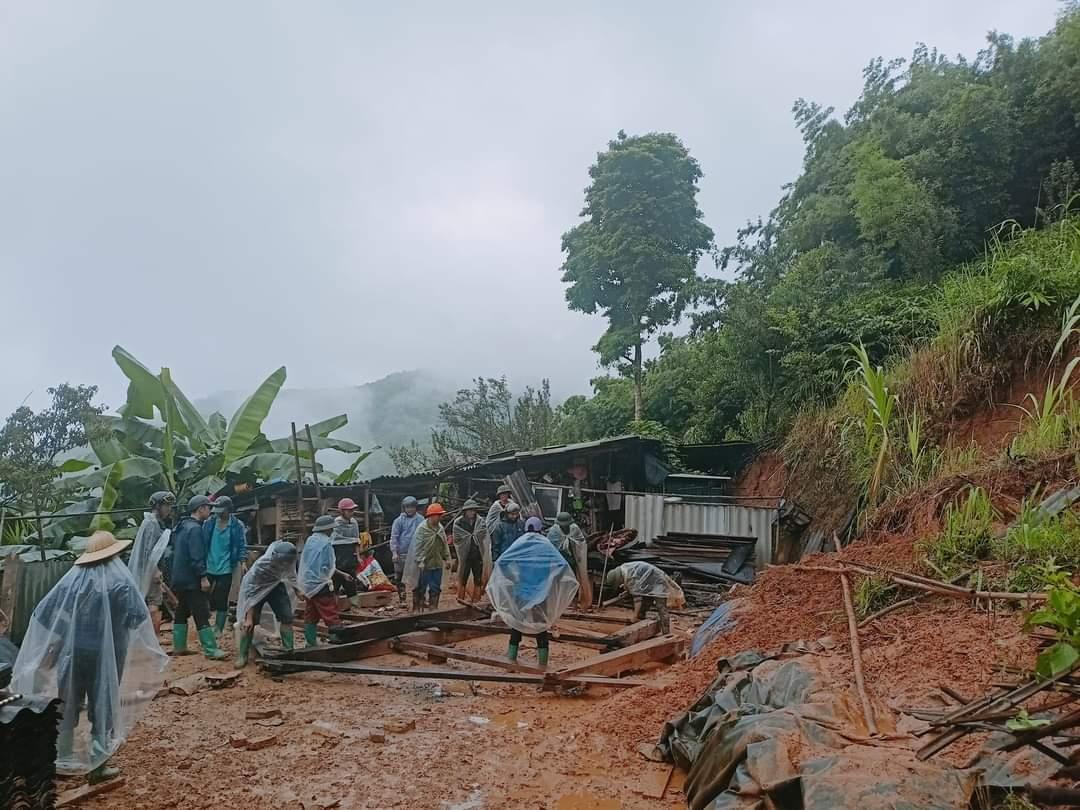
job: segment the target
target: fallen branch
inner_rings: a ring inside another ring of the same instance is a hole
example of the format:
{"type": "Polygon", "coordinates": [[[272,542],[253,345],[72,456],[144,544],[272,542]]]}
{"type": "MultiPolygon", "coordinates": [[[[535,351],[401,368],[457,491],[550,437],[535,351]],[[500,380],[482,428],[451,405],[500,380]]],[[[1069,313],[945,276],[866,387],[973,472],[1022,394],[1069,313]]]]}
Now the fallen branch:
{"type": "Polygon", "coordinates": [[[850,584],[846,573],[842,573],[840,577],[843,595],[844,604],[847,615],[856,686],[860,699],[867,728],[871,736],[878,736],[878,730],[863,678],[861,650],[858,635],[858,629],[852,601],[850,584]]]}

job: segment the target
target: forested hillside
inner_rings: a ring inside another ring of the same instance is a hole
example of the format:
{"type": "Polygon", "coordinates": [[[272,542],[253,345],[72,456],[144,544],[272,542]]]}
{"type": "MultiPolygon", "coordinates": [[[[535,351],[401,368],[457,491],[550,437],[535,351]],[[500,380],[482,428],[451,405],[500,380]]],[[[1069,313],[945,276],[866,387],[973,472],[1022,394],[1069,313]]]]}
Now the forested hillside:
{"type": "MultiPolygon", "coordinates": [[[[703,279],[697,286],[692,330],[687,336],[662,338],[662,354],[646,365],[643,384],[644,418],[666,426],[676,438],[705,442],[737,437],[778,444],[802,409],[834,401],[845,387],[853,343],[863,343],[872,364],[888,363],[954,328],[954,321],[978,317],[983,306],[1010,306],[1020,320],[1057,316],[1076,290],[1035,261],[1003,277],[987,276],[988,289],[958,281],[972,272],[992,271],[998,251],[1025,228],[1044,228],[1077,208],[1080,173],[1080,9],[1071,4],[1044,38],[1015,42],[1005,34],[991,33],[986,49],[971,59],[949,57],[921,44],[907,60],[876,60],[866,68],[863,94],[842,116],[807,99],[796,102],[793,113],[806,145],[803,169],[769,215],[745,226],[735,244],[715,251],[719,278],[703,279]],[[971,269],[986,256],[988,265],[971,269]]],[[[573,397],[561,407],[560,431],[567,440],[592,438],[625,431],[633,417],[632,381],[616,377],[594,380],[594,397],[573,397]]]]}

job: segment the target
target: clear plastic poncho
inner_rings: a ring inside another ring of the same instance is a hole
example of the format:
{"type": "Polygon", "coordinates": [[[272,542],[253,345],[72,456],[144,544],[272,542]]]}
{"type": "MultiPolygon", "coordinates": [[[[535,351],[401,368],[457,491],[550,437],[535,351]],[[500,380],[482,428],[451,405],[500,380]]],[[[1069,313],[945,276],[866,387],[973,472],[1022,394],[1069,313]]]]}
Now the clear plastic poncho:
{"type": "Polygon", "coordinates": [[[492,569],[492,557],[490,537],[485,520],[478,513],[472,530],[467,529],[460,518],[454,521],[452,528],[452,535],[458,558],[458,574],[459,582],[463,587],[470,573],[465,564],[468,559],[474,544],[480,548],[483,565],[482,582],[486,583],[490,578],[492,569]]]}
{"type": "Polygon", "coordinates": [[[155,634],[145,600],[129,568],[117,555],[99,563],[73,566],[35,608],[14,667],[11,690],[27,695],[58,697],[64,701],[57,748],[56,770],[65,774],[85,774],[103,764],[120,747],[156,695],[168,662],[155,634]]]}
{"type": "Polygon", "coordinates": [[[538,533],[528,533],[517,539],[494,563],[493,572],[486,591],[494,609],[506,625],[525,634],[534,635],[550,629],[573,602],[578,590],[578,583],[568,563],[547,538],[538,533]]]}
{"type": "Polygon", "coordinates": [[[621,574],[621,579],[627,591],[633,596],[645,596],[657,598],[666,598],[669,604],[673,606],[685,602],[685,598],[681,587],[665,573],[654,565],[641,561],[633,561],[622,564],[615,570],[621,574]]]}
{"type": "Polygon", "coordinates": [[[330,539],[326,534],[314,533],[305,542],[300,560],[298,578],[300,588],[307,598],[311,598],[327,587],[334,591],[333,578],[336,568],[336,559],[330,539]]]}
{"type": "Polygon", "coordinates": [[[162,528],[157,516],[151,512],[147,512],[138,530],[128,561],[128,566],[145,600],[149,593],[153,579],[158,570],[158,565],[168,545],[172,530],[162,528]]]}
{"type": "MultiPolygon", "coordinates": [[[[273,542],[261,556],[253,563],[242,579],[238,590],[235,630],[237,646],[244,631],[243,627],[247,613],[262,600],[266,599],[277,585],[283,584],[288,592],[291,612],[295,614],[296,607],[294,593],[297,586],[297,552],[292,543],[278,540],[273,542]]],[[[255,617],[254,645],[260,649],[267,639],[277,637],[280,632],[280,626],[270,606],[264,604],[259,616],[255,617]]]]}

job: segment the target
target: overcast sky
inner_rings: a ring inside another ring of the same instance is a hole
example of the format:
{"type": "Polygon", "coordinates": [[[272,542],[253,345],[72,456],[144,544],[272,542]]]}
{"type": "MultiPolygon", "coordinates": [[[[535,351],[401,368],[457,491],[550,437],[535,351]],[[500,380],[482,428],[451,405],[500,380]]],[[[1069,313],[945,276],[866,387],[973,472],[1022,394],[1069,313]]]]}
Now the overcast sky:
{"type": "Polygon", "coordinates": [[[590,348],[604,327],[601,319],[567,311],[560,279],[560,234],[577,222],[589,165],[617,130],[677,132],[704,167],[700,204],[722,244],[749,218],[768,212],[800,167],[802,148],[789,111],[800,95],[845,110],[861,90],[861,69],[873,56],[906,56],[920,39],[950,54],[978,51],[989,29],[1036,36],[1051,28],[1058,5],[1050,0],[691,2],[485,3],[109,3],[0,0],[0,274],[1,418],[26,398],[40,406],[46,387],[61,381],[96,383],[110,407],[121,403],[125,383],[109,356],[112,345],[122,344],[154,369],[166,364],[192,397],[226,388],[250,389],[277,365],[288,365],[290,387],[355,385],[404,368],[437,367],[461,377],[517,371],[552,378],[559,391],[584,390],[597,368],[590,348]]]}

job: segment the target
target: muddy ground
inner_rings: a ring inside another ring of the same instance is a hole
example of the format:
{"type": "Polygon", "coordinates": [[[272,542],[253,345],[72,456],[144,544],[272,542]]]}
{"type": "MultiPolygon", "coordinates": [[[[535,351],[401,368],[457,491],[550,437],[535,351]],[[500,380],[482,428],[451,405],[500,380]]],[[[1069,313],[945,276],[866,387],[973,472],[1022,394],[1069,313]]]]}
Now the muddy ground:
{"type": "MultiPolygon", "coordinates": [[[[661,727],[625,735],[594,730],[614,692],[596,687],[578,698],[539,692],[536,687],[458,681],[304,673],[273,680],[249,664],[236,686],[185,696],[159,696],[113,761],[127,778],[124,786],[80,806],[94,808],[242,807],[277,808],[363,808],[557,808],[561,810],[650,810],[686,806],[675,773],[662,799],[657,799],[671,768],[645,760],[635,749],[638,741],[656,742],[661,727]],[[245,718],[246,711],[277,708],[284,714],[281,726],[267,727],[245,718]],[[273,734],[276,742],[260,750],[239,750],[230,745],[230,736],[264,737],[273,734]],[[396,723],[412,727],[395,733],[396,723]]],[[[200,656],[172,658],[165,679],[170,682],[197,672],[230,672],[232,661],[210,662],[200,656]]],[[[584,659],[595,651],[553,641],[552,666],[584,659]]],[[[455,646],[492,655],[505,654],[505,635],[463,642],[455,646]]],[[[659,687],[670,686],[672,668],[660,666],[635,676],[659,687]]],[[[620,695],[620,712],[651,699],[652,689],[639,688],[620,695]]],[[[395,666],[428,665],[408,656],[391,655],[367,660],[395,666]]],[[[526,639],[520,660],[532,663],[536,652],[526,639]]],[[[451,661],[444,666],[474,670],[478,665],[451,661]]],[[[675,628],[690,629],[685,617],[675,628]]],[[[74,780],[61,783],[61,789],[79,784],[74,780]]],[[[449,594],[443,607],[454,605],[449,594]]]]}

